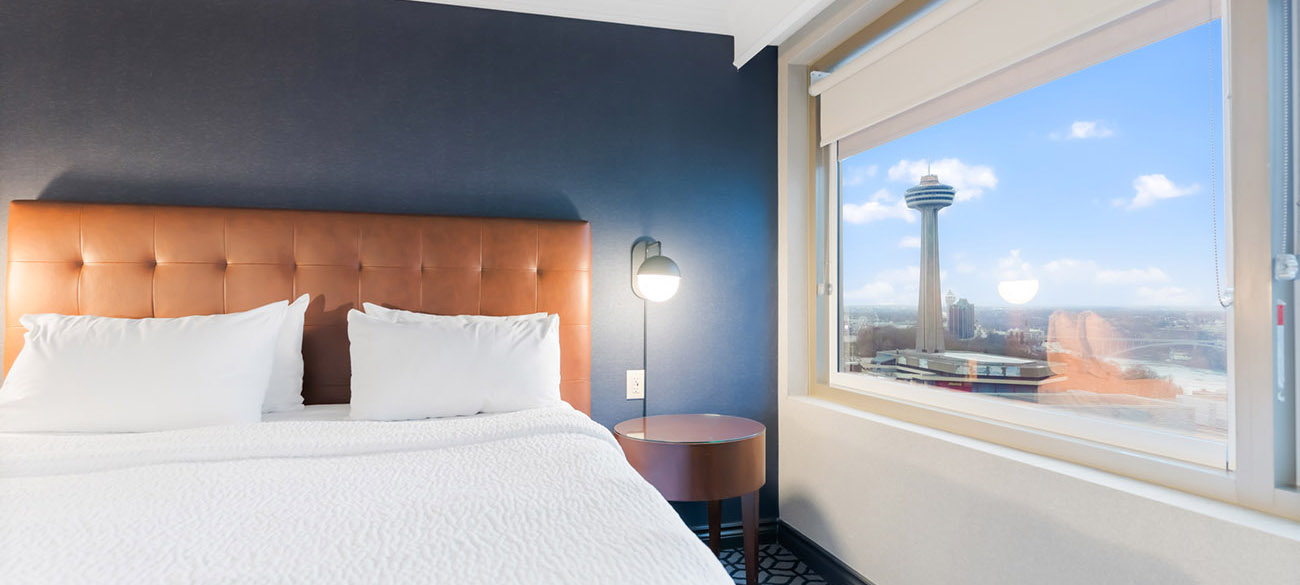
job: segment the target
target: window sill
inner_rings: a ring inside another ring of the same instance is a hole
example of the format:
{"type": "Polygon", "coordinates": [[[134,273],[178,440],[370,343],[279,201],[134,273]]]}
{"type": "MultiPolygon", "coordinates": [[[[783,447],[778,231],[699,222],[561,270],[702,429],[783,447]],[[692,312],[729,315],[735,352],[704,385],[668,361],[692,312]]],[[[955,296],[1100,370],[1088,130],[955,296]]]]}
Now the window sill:
{"type": "Polygon", "coordinates": [[[790,400],[933,438],[974,450],[1219,519],[1300,541],[1300,525],[1291,520],[1300,520],[1300,492],[1276,488],[1271,509],[1248,507],[1238,502],[1234,474],[1118,448],[858,391],[817,384],[807,396],[790,396],[790,400]]]}
{"type": "Polygon", "coordinates": [[[830,376],[830,387],[851,393],[884,398],[948,413],[958,413],[973,419],[1000,423],[1013,428],[1034,430],[1052,436],[1069,437],[1090,445],[1103,446],[1114,451],[1138,453],[1161,460],[1191,464],[1199,469],[1215,472],[1232,469],[1227,445],[1223,442],[1180,434],[1163,428],[1071,413],[1047,406],[997,398],[970,392],[954,391],[921,384],[909,383],[860,374],[832,372],[830,376]]]}

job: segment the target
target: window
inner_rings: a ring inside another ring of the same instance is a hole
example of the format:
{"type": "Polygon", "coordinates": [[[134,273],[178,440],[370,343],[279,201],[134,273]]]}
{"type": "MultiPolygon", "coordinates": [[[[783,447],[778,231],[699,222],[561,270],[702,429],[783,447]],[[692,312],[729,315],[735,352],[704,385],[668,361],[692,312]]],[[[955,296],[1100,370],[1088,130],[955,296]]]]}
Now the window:
{"type": "Polygon", "coordinates": [[[1221,31],[1216,20],[848,157],[838,164],[837,260],[833,383],[946,407],[1219,468],[1230,467],[1231,385],[1227,374],[1229,342],[1223,225],[1221,31]]]}
{"type": "Polygon", "coordinates": [[[842,35],[834,18],[783,51],[782,97],[806,90],[813,100],[785,99],[780,126],[791,140],[778,143],[784,178],[781,184],[781,299],[783,397],[813,408],[850,409],[1054,458],[1296,519],[1300,516],[1296,318],[1300,303],[1293,281],[1273,277],[1275,255],[1296,251],[1300,228],[1294,216],[1294,62],[1293,2],[1286,0],[1108,0],[1050,3],[1027,0],[944,0],[886,16],[889,24],[842,35]]]}

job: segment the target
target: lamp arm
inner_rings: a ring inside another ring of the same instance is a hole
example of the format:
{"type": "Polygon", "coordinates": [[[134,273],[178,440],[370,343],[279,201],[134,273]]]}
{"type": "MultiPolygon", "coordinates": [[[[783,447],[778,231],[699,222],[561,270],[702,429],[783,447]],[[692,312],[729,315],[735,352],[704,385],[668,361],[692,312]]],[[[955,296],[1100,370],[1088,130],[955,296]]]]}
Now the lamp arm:
{"type": "Polygon", "coordinates": [[[637,297],[644,298],[636,278],[638,270],[648,257],[661,255],[662,242],[649,237],[640,237],[634,243],[631,250],[630,277],[631,288],[637,297]],[[650,253],[650,247],[654,247],[654,254],[650,253]]]}

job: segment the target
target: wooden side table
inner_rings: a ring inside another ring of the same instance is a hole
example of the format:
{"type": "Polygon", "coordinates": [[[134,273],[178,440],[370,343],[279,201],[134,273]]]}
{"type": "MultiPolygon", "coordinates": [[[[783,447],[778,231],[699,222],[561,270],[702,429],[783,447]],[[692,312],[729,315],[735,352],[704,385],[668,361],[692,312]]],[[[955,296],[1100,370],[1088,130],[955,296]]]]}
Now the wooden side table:
{"type": "Polygon", "coordinates": [[[614,432],[631,465],[669,501],[708,501],[710,546],[716,555],[720,553],[720,537],[721,499],[741,497],[746,582],[752,585],[758,581],[758,490],[765,482],[765,427],[761,423],[745,418],[711,414],[688,414],[684,415],[663,415],[632,419],[615,425],[614,432]]]}

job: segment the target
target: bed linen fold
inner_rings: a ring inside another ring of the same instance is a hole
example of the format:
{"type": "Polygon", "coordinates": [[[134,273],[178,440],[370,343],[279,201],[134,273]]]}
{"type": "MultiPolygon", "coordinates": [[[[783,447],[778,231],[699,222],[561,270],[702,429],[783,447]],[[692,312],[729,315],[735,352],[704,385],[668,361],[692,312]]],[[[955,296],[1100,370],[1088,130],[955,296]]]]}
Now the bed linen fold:
{"type": "Polygon", "coordinates": [[[0,478],[87,472],[169,463],[246,459],[360,455],[385,452],[434,449],[535,435],[574,433],[604,440],[618,448],[610,432],[564,404],[558,406],[496,414],[409,421],[280,421],[143,433],[0,433],[0,478]]]}
{"type": "Polygon", "coordinates": [[[410,422],[286,421],[137,434],[95,435],[0,434],[0,579],[6,583],[565,583],[730,584],[724,569],[670,507],[625,461],[610,432],[567,405],[501,414],[410,422]]]}

